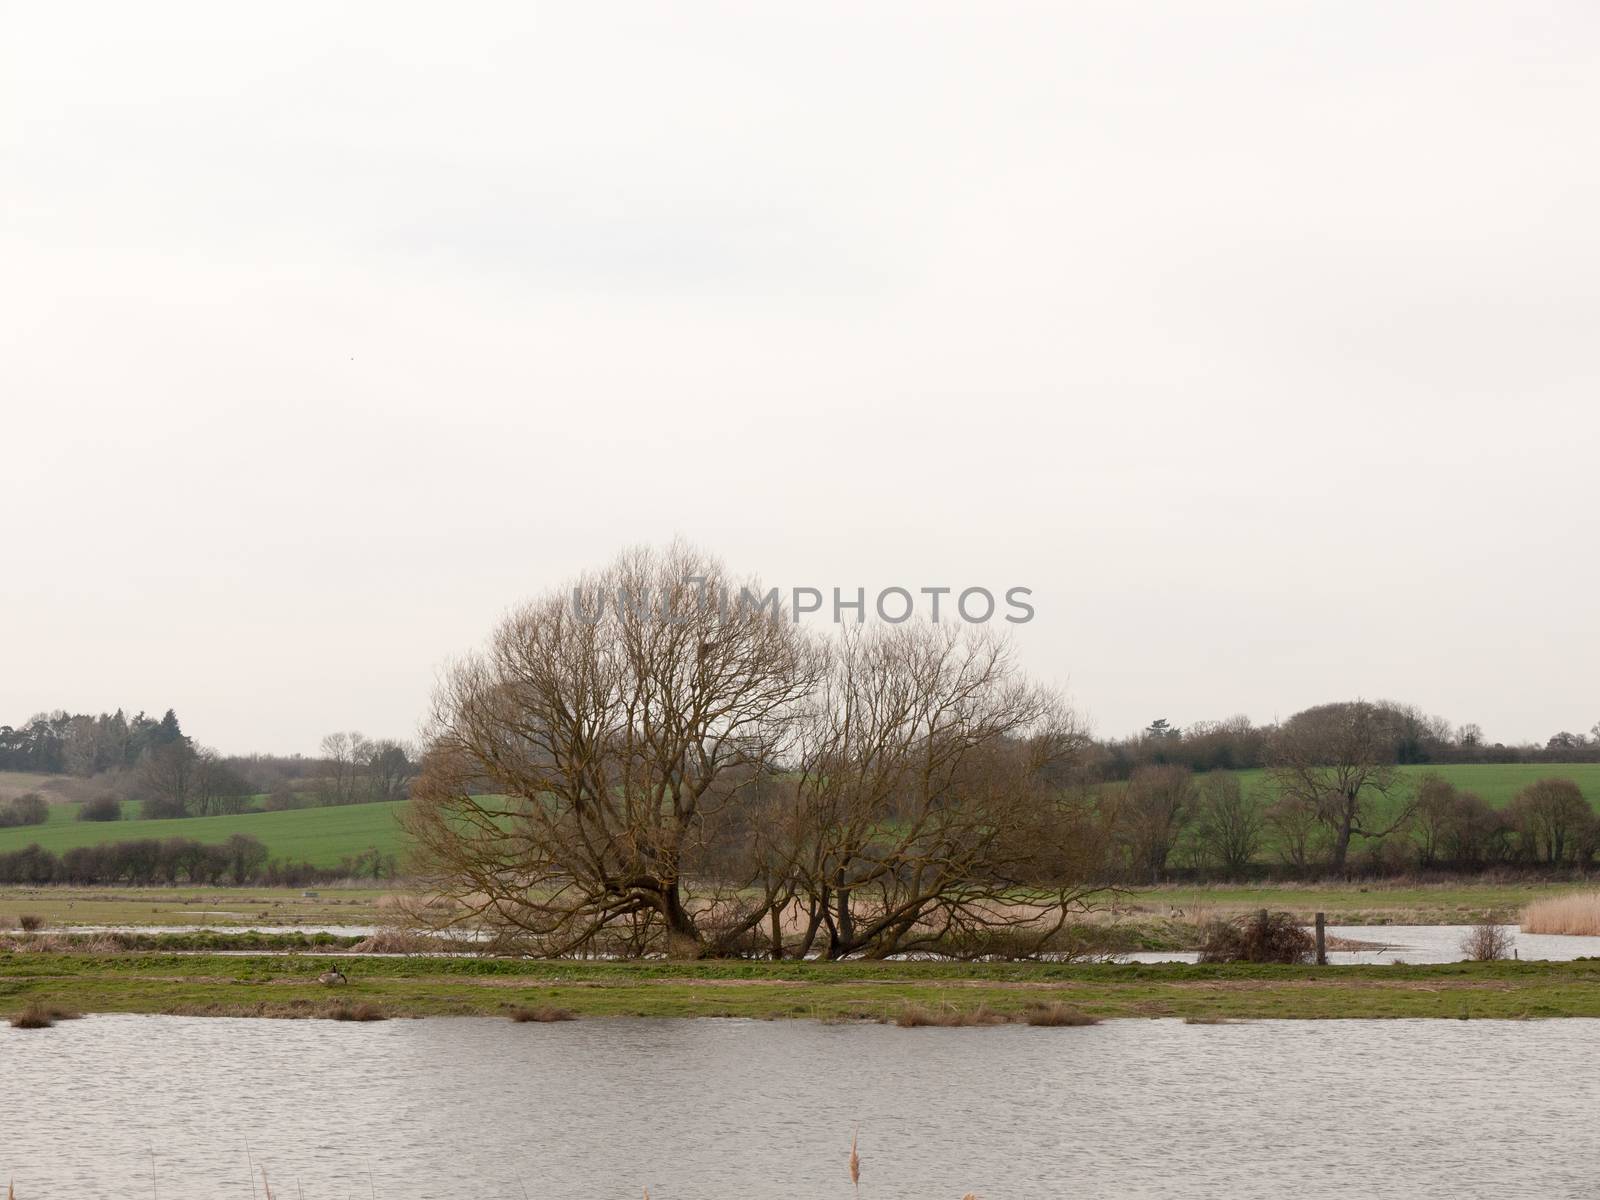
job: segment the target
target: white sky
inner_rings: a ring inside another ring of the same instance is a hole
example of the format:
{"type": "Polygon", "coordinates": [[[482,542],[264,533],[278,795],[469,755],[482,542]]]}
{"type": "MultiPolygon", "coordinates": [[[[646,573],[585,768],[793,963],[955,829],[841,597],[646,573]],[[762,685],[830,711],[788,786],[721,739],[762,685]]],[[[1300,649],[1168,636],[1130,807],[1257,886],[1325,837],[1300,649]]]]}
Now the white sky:
{"type": "Polygon", "coordinates": [[[226,751],[309,751],[332,728],[410,736],[441,663],[480,641],[504,608],[634,544],[682,534],[780,586],[1031,585],[1039,615],[1017,638],[1034,673],[1067,687],[1103,733],[1245,712],[1259,720],[1355,694],[1409,700],[1512,741],[1599,719],[1600,452],[1600,11],[1589,3],[864,5],[43,4],[0,1],[0,642],[0,724],[45,708],[177,707],[190,733],[226,751]]]}

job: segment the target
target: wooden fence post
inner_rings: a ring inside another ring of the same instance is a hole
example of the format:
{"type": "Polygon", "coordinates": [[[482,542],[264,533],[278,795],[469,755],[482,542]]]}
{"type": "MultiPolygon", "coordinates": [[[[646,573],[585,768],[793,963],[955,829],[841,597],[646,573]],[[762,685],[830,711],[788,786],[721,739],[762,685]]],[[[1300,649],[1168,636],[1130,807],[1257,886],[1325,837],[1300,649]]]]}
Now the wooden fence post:
{"type": "Polygon", "coordinates": [[[1327,965],[1325,919],[1325,912],[1316,912],[1315,919],[1316,965],[1327,965]]]}

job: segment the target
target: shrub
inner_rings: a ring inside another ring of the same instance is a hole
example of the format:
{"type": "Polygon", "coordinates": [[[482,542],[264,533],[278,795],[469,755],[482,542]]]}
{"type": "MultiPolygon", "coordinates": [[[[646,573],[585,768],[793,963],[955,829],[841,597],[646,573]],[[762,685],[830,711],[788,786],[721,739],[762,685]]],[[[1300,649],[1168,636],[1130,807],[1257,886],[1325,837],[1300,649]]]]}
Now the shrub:
{"type": "Polygon", "coordinates": [[[86,802],[80,806],[77,815],[77,820],[99,822],[118,821],[123,817],[121,801],[115,795],[105,795],[86,802]]]}
{"type": "Polygon", "coordinates": [[[1311,961],[1315,950],[1314,938],[1287,912],[1263,913],[1230,921],[1213,921],[1202,929],[1202,944],[1198,961],[1202,963],[1303,963],[1311,961]]]}
{"type": "Polygon", "coordinates": [[[1491,920],[1475,925],[1461,942],[1461,950],[1471,961],[1498,961],[1510,957],[1514,940],[1504,927],[1491,920]]]}
{"type": "Polygon", "coordinates": [[[0,827],[12,827],[38,825],[46,823],[49,815],[49,807],[44,798],[36,793],[27,793],[13,798],[0,807],[0,827]]]}
{"type": "Polygon", "coordinates": [[[20,929],[27,932],[33,932],[43,928],[46,922],[43,917],[35,914],[23,914],[18,917],[18,924],[20,929]]]}

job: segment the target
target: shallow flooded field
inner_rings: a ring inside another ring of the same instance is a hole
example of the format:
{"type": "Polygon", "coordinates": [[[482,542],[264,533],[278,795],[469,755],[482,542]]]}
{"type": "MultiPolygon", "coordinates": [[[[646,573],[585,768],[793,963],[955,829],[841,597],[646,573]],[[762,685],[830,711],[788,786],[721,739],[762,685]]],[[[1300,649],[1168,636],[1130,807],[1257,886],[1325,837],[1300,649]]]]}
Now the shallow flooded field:
{"type": "Polygon", "coordinates": [[[1174,1021],[1119,1021],[1086,1028],[908,1029],[806,1022],[593,1020],[544,1025],[485,1019],[395,1020],[374,1025],[109,1015],[30,1032],[0,1027],[0,1070],[13,1115],[0,1146],[0,1176],[14,1176],[18,1200],[156,1195],[167,1200],[250,1198],[250,1164],[265,1165],[277,1196],[484,1200],[500,1197],[636,1198],[647,1185],[654,1200],[772,1200],[851,1195],[846,1164],[851,1134],[859,1127],[863,1197],[934,1200],[973,1191],[984,1197],[1572,1197],[1593,1195],[1600,1074],[1583,1068],[1600,1048],[1600,1021],[1347,1021],[1188,1025],[1174,1021]]]}
{"type": "MultiPolygon", "coordinates": [[[[1327,927],[1328,938],[1364,943],[1366,948],[1350,950],[1329,950],[1328,961],[1336,965],[1376,965],[1397,962],[1424,964],[1462,962],[1468,957],[1461,946],[1472,927],[1458,925],[1354,925],[1327,927]]],[[[1528,961],[1569,961],[1579,958],[1600,956],[1600,937],[1521,933],[1516,925],[1502,926],[1518,959],[1528,961]]],[[[1199,956],[1196,952],[1171,951],[1150,951],[1124,955],[1128,962],[1195,962],[1199,956]]]]}

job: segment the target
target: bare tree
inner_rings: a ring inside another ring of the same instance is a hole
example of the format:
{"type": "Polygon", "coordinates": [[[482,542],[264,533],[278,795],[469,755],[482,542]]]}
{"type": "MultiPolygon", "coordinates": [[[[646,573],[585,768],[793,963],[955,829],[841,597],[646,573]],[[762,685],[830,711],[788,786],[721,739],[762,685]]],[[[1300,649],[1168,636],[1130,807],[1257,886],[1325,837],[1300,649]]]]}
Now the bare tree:
{"type": "Polygon", "coordinates": [[[720,954],[740,945],[768,913],[774,899],[754,858],[729,855],[728,835],[739,823],[740,801],[781,755],[822,666],[817,649],[799,628],[756,606],[722,602],[723,589],[739,594],[719,563],[681,544],[662,554],[642,549],[622,555],[609,569],[579,581],[577,596],[561,590],[525,607],[501,623],[488,649],[451,670],[436,698],[433,737],[407,818],[426,867],[440,888],[507,941],[538,953],[561,954],[602,948],[631,954],[659,948],[686,955],[720,954]]]}
{"type": "Polygon", "coordinates": [[[197,815],[216,815],[240,813],[248,809],[253,790],[246,779],[209,749],[199,749],[196,754],[193,766],[191,787],[192,807],[197,815]]]}
{"type": "Polygon", "coordinates": [[[1226,772],[1212,772],[1203,777],[1200,784],[1196,829],[1196,839],[1205,857],[1236,878],[1247,871],[1261,849],[1264,827],[1264,816],[1260,802],[1254,797],[1245,794],[1236,775],[1226,772]]]}
{"type": "Polygon", "coordinates": [[[1319,705],[1294,715],[1278,729],[1272,744],[1272,776],[1282,797],[1310,807],[1330,833],[1330,865],[1337,870],[1344,870],[1352,836],[1383,837],[1408,820],[1412,806],[1401,803],[1387,825],[1369,825],[1373,798],[1398,799],[1400,781],[1395,765],[1395,728],[1388,709],[1362,701],[1319,705]]]}
{"type": "Polygon", "coordinates": [[[367,787],[369,795],[376,799],[387,800],[399,799],[405,795],[408,783],[415,771],[410,749],[403,743],[390,739],[379,739],[370,743],[366,756],[367,787]]]}
{"type": "Polygon", "coordinates": [[[1267,807],[1263,815],[1264,824],[1273,835],[1279,857],[1288,865],[1303,870],[1307,868],[1319,857],[1322,828],[1315,803],[1293,796],[1283,796],[1267,807]]]}
{"type": "Polygon", "coordinates": [[[792,820],[772,822],[806,919],[797,952],[807,955],[817,943],[828,958],[875,957],[1009,935],[1013,946],[1042,945],[1078,910],[1089,892],[1070,859],[1078,843],[1071,831],[1083,813],[1069,792],[1050,783],[1052,771],[1082,752],[1088,738],[1060,698],[1023,680],[1004,642],[950,626],[904,625],[842,636],[800,749],[792,820]]]}
{"type": "Polygon", "coordinates": [[[325,801],[331,804],[348,804],[357,800],[358,782],[373,754],[373,743],[356,731],[330,733],[321,740],[321,749],[326,765],[323,789],[325,801]]]}
{"type": "Polygon", "coordinates": [[[1149,877],[1152,883],[1157,882],[1179,837],[1194,816],[1197,794],[1190,770],[1182,766],[1142,766],[1132,773],[1118,810],[1119,826],[1134,866],[1149,877]]]}
{"type": "Polygon", "coordinates": [[[139,770],[139,786],[145,797],[141,812],[145,817],[184,817],[193,815],[190,809],[197,755],[188,740],[178,740],[151,748],[142,759],[139,770]]]}
{"type": "Polygon", "coordinates": [[[1576,784],[1569,779],[1551,778],[1537,781],[1521,790],[1514,798],[1507,813],[1529,856],[1550,864],[1560,864],[1572,853],[1588,854],[1595,820],[1591,807],[1576,784]]]}

